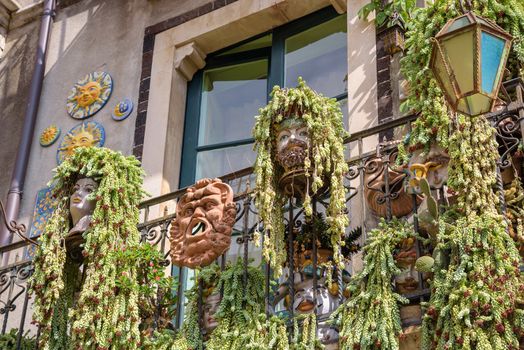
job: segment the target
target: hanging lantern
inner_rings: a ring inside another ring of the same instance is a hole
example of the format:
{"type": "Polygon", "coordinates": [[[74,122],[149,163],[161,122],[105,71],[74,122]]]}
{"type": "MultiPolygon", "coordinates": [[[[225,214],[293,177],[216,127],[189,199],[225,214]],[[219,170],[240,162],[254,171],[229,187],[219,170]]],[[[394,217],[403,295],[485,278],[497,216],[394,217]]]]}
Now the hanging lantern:
{"type": "Polygon", "coordinates": [[[505,66],[511,46],[512,36],[492,21],[476,15],[472,11],[450,20],[435,37],[430,64],[432,70],[444,93],[446,99],[454,111],[473,116],[491,112],[496,102],[505,66]]]}

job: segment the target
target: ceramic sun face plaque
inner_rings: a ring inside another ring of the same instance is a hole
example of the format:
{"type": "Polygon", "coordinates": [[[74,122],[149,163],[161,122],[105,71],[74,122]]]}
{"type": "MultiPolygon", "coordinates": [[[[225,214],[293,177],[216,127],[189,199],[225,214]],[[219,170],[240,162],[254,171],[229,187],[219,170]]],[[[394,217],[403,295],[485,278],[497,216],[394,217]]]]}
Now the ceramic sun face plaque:
{"type": "Polygon", "coordinates": [[[44,147],[46,147],[52,145],[58,138],[61,132],[60,127],[59,129],[55,124],[49,126],[43,130],[40,136],[40,145],[44,147]]]}
{"type": "Polygon", "coordinates": [[[117,121],[121,121],[126,119],[130,115],[133,110],[133,103],[128,99],[124,99],[124,100],[118,103],[115,107],[112,112],[112,118],[117,121]]]}
{"type": "Polygon", "coordinates": [[[233,201],[233,191],[230,186],[224,183],[219,179],[202,179],[192,186],[188,188],[186,194],[178,201],[176,212],[177,216],[173,221],[170,229],[172,262],[178,266],[185,266],[191,268],[208,266],[229,248],[231,241],[231,234],[237,211],[236,205],[233,201]]]}
{"type": "Polygon", "coordinates": [[[57,162],[60,164],[74,153],[75,149],[81,147],[102,147],[105,142],[105,131],[102,125],[93,121],[88,122],[83,122],[72,128],[63,138],[59,146],[57,153],[57,162]]]}
{"type": "Polygon", "coordinates": [[[67,110],[70,116],[76,119],[85,119],[97,113],[107,102],[111,94],[113,84],[111,76],[105,72],[93,72],[88,74],[74,85],[67,99],[67,110]]]}

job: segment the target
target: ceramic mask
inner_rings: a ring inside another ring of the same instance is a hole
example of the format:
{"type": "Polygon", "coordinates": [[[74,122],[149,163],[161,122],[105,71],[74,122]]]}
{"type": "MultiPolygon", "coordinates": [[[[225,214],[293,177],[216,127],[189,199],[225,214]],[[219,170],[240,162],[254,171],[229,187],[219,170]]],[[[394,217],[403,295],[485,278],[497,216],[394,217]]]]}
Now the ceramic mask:
{"type": "Polygon", "coordinates": [[[337,329],[326,322],[322,322],[318,324],[317,331],[317,337],[324,346],[324,350],[337,350],[339,342],[339,333],[337,329]]]}
{"type": "Polygon", "coordinates": [[[69,207],[73,226],[75,226],[82,218],[92,214],[95,208],[96,204],[95,199],[89,198],[89,195],[97,190],[99,184],[91,178],[82,178],[77,180],[73,189],[73,192],[70,198],[70,202],[69,207]]]}
{"type": "Polygon", "coordinates": [[[277,159],[281,166],[287,171],[289,171],[302,166],[310,144],[309,131],[303,120],[294,117],[290,117],[282,122],[277,129],[276,147],[277,155],[277,159]]]}
{"type": "MultiPolygon", "coordinates": [[[[295,281],[294,290],[295,292],[293,308],[295,313],[300,314],[306,314],[314,311],[315,304],[314,300],[314,289],[313,278],[308,277],[301,273],[295,272],[295,281]]],[[[322,278],[317,280],[317,299],[316,303],[317,309],[317,315],[320,316],[328,314],[334,311],[338,305],[336,297],[330,294],[326,286],[324,284],[326,279],[322,278]]]]}
{"type": "Polygon", "coordinates": [[[209,265],[227,250],[230,245],[232,228],[234,224],[237,210],[233,198],[233,192],[230,186],[223,183],[218,179],[204,179],[199,181],[193,186],[187,189],[186,193],[178,202],[176,211],[177,217],[173,220],[170,233],[171,237],[171,255],[173,263],[178,266],[184,266],[192,268],[209,265]]]}
{"type": "Polygon", "coordinates": [[[442,147],[433,145],[425,156],[420,150],[414,153],[409,162],[409,167],[411,175],[411,178],[409,182],[410,192],[413,193],[420,193],[418,186],[418,180],[421,178],[426,178],[429,184],[432,189],[440,189],[446,184],[448,177],[448,166],[450,158],[446,151],[442,147]]]}
{"type": "Polygon", "coordinates": [[[213,293],[208,296],[204,299],[203,320],[203,325],[207,333],[208,334],[212,332],[216,327],[218,323],[214,317],[218,309],[220,302],[220,293],[213,293]]]}

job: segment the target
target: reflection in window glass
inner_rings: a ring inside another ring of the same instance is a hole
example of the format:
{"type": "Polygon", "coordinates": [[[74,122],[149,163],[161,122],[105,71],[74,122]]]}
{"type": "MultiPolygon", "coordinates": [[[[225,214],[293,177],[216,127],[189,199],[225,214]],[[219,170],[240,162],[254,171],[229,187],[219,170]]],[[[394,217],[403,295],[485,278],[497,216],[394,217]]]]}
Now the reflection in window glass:
{"type": "Polygon", "coordinates": [[[201,106],[199,136],[198,144],[200,146],[246,139],[251,137],[251,130],[254,125],[254,116],[258,114],[258,109],[266,104],[267,94],[267,72],[268,68],[267,59],[205,71],[203,77],[203,88],[201,106]]]}
{"type": "Polygon", "coordinates": [[[255,160],[255,153],[252,149],[253,145],[251,144],[233,147],[199,152],[197,156],[196,174],[195,181],[204,178],[214,178],[240,170],[252,166],[255,160]]]}
{"type": "Polygon", "coordinates": [[[303,77],[310,87],[324,95],[333,97],[341,94],[347,91],[347,31],[346,16],[344,15],[319,25],[293,36],[286,40],[285,51],[285,86],[295,86],[299,76],[303,77]]]}

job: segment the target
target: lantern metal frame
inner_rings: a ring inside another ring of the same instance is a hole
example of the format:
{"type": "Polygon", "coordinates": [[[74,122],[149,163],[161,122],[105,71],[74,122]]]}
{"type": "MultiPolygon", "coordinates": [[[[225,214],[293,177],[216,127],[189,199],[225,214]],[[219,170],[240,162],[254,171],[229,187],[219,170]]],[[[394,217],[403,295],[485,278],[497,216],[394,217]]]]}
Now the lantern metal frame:
{"type": "MultiPolygon", "coordinates": [[[[490,108],[489,113],[493,111],[503,79],[504,68],[508,59],[513,37],[494,22],[470,11],[449,21],[443,27],[432,40],[433,42],[433,48],[430,60],[430,67],[448,103],[454,111],[457,111],[458,104],[466,97],[480,94],[491,99],[490,108]],[[473,84],[473,90],[467,91],[461,91],[454,71],[449,62],[449,58],[445,48],[442,44],[443,41],[475,30],[473,48],[474,52],[473,84]],[[494,82],[492,93],[487,93],[482,90],[482,72],[481,35],[482,31],[497,38],[504,40],[504,46],[500,64],[494,82]],[[456,96],[450,96],[443,82],[438,74],[435,74],[438,56],[440,56],[455,95],[456,96]],[[455,30],[448,31],[453,24],[466,16],[470,23],[455,30]]],[[[474,116],[485,113],[469,114],[462,111],[458,112],[474,116]]]]}

